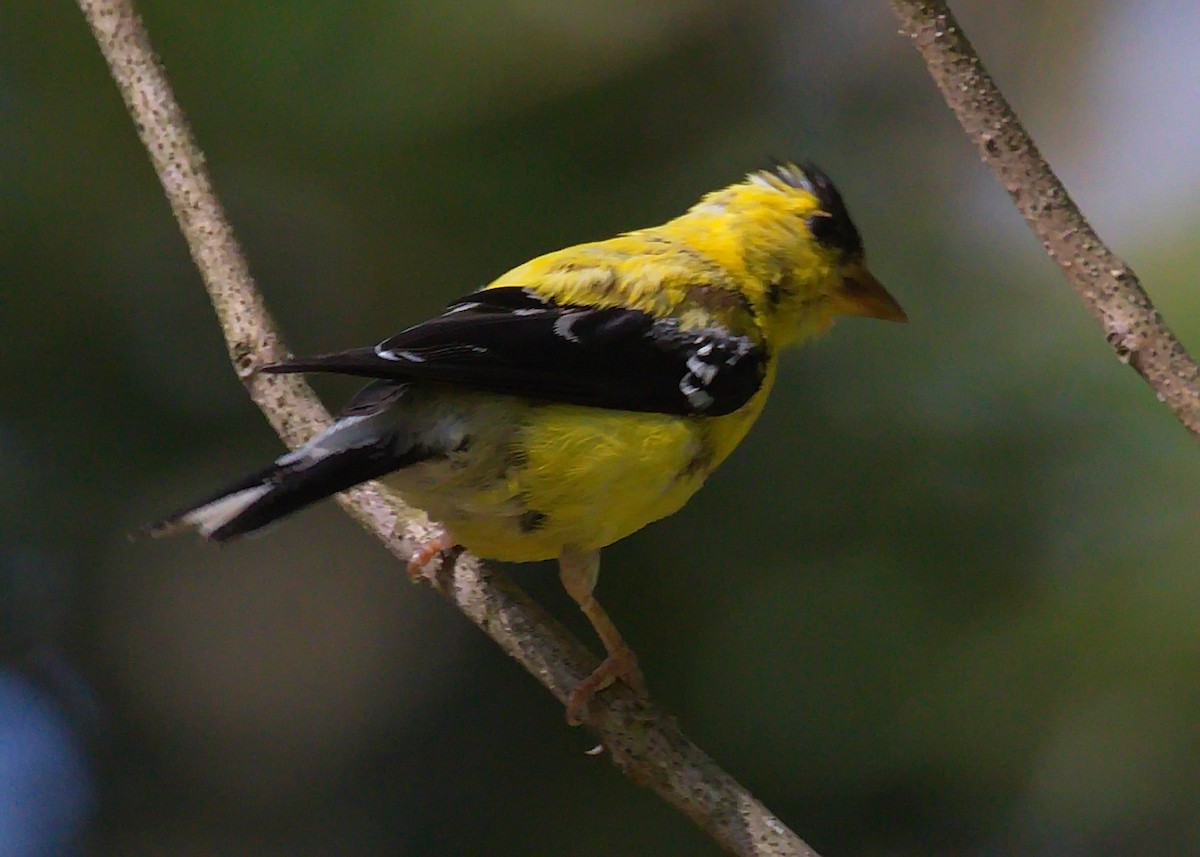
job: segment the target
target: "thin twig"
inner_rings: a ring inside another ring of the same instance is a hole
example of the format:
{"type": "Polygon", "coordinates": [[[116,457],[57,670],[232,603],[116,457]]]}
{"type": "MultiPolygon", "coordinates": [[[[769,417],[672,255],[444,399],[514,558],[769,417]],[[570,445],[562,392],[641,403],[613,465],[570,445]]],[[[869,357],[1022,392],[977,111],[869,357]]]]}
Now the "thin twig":
{"type": "Polygon", "coordinates": [[[1083,216],[1045,160],[984,67],[977,54],[945,2],[938,0],[889,0],[901,23],[901,32],[913,39],[942,95],[1045,248],[1101,326],[1118,359],[1134,368],[1191,433],[1200,437],[1200,369],[1163,320],[1132,270],[1103,243],[1083,216]]]}
{"type": "MultiPolygon", "coordinates": [[[[78,0],[111,70],[158,175],[214,305],[237,373],[256,403],[286,443],[294,448],[329,423],[329,416],[306,383],[296,377],[257,373],[261,366],[288,354],[257,290],[231,228],[214,193],[199,150],[131,0],[78,0]]],[[[688,739],[672,720],[622,687],[612,687],[589,704],[585,724],[596,732],[616,765],[634,781],[653,790],[684,813],[731,853],[750,857],[816,857],[816,853],[688,739]]],[[[504,576],[464,553],[433,581],[434,586],[563,702],[577,683],[597,666],[596,658],[504,576]]],[[[429,530],[427,518],[375,484],[367,484],[339,498],[342,505],[400,559],[406,561],[429,530]]]]}

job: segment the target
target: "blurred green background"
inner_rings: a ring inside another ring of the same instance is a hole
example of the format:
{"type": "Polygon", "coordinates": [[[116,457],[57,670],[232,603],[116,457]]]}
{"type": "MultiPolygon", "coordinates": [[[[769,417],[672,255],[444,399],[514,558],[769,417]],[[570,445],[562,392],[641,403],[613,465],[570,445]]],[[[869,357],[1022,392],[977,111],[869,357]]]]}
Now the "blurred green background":
{"type": "MultiPolygon", "coordinates": [[[[1200,457],[1195,443],[1130,370],[1121,366],[961,134],[883,0],[809,2],[488,0],[458,3],[145,0],[141,7],[267,299],[298,353],[379,341],[536,253],[661,221],[773,157],[814,159],[836,178],[865,236],[873,269],[910,312],[907,327],[852,319],[787,361],[772,402],[748,441],[683,512],[607,550],[599,594],[638,653],[655,696],[707,750],[817,848],[828,855],[1200,854],[1200,457]]],[[[8,696],[0,695],[0,852],[16,855],[62,854],[79,826],[83,851],[100,855],[690,855],[719,853],[688,821],[619,776],[538,685],[329,504],[223,550],[197,541],[128,542],[127,532],[279,453],[280,445],[234,379],[194,267],[82,17],[71,4],[6,3],[0,13],[0,611],[8,696]]],[[[1096,227],[1139,273],[1183,341],[1199,349],[1200,175],[1200,6],[1180,0],[971,3],[954,4],[990,67],[1096,227]]],[[[528,566],[517,578],[582,632],[550,566],[528,566]]],[[[332,405],[350,388],[325,384],[332,405]]]]}

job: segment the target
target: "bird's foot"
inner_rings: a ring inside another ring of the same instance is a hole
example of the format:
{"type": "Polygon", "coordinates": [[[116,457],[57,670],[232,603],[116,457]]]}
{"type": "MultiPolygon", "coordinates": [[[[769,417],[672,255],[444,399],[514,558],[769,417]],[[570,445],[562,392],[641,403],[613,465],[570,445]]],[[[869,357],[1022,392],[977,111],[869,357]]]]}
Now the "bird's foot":
{"type": "Polygon", "coordinates": [[[638,664],[636,656],[630,648],[623,646],[610,653],[600,666],[574,688],[568,697],[566,705],[566,719],[570,725],[577,726],[582,724],[581,714],[596,694],[608,687],[616,680],[621,680],[639,697],[646,698],[648,694],[644,678],[638,664]]]}
{"type": "Polygon", "coordinates": [[[422,579],[432,582],[434,577],[441,568],[449,551],[456,545],[444,528],[438,527],[416,547],[407,564],[407,573],[411,581],[415,583],[422,579]]]}

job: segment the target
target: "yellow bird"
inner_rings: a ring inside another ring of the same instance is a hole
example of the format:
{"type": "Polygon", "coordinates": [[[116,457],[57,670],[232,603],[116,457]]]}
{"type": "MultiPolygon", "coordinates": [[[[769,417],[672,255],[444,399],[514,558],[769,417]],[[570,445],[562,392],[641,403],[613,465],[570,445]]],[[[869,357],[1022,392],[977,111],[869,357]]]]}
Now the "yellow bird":
{"type": "Polygon", "coordinates": [[[434,317],[374,346],[271,365],[267,373],[332,372],[375,379],[353,397],[326,432],[261,471],[153,526],[156,535],[191,527],[219,542],[248,533],[323,498],[369,479],[382,478],[444,527],[409,565],[414,574],[455,544],[501,562],[558,559],[562,584],[592,623],[608,654],[601,666],[572,692],[566,711],[572,724],[596,692],[618,678],[645,693],[635,657],[593,595],[602,548],[681,508],[744,437],[767,401],[782,349],[825,332],[837,314],[905,321],[905,313],[865,267],[862,240],[831,180],[813,165],[780,164],[706,196],[684,214],[662,225],[549,253],[519,266],[434,317]]]}

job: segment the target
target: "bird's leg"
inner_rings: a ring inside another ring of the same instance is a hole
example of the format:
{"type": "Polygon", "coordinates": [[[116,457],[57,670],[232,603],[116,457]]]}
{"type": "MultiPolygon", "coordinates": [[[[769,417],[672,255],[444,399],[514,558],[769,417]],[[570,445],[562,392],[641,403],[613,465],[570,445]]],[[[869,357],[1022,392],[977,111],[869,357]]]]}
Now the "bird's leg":
{"type": "Polygon", "coordinates": [[[454,541],[443,527],[436,525],[433,531],[416,547],[407,564],[407,572],[411,581],[416,582],[423,577],[432,580],[432,575],[438,571],[438,567],[431,567],[435,559],[441,559],[444,563],[447,552],[456,546],[454,541]]]}
{"type": "Polygon", "coordinates": [[[593,593],[598,578],[600,558],[598,552],[582,554],[564,550],[559,560],[561,581],[566,591],[576,602],[595,630],[606,650],[607,657],[593,673],[578,684],[568,697],[566,709],[567,720],[572,725],[580,725],[579,714],[597,692],[607,687],[616,679],[621,679],[639,696],[646,696],[645,683],[633,651],[626,645],[609,616],[595,599],[593,593]]]}

